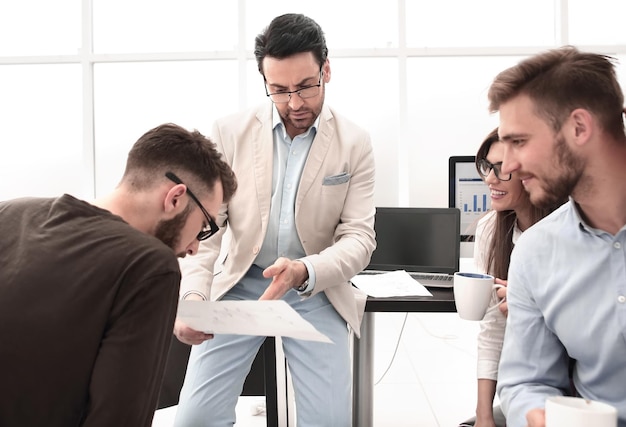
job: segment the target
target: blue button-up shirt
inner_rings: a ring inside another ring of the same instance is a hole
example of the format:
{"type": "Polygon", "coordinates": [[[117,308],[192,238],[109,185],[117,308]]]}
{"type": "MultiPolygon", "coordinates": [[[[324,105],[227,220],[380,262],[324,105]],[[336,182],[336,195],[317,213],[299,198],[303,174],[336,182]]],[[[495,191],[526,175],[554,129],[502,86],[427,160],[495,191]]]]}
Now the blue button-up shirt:
{"type": "Polygon", "coordinates": [[[311,264],[305,259],[301,259],[306,255],[296,230],[295,219],[295,200],[300,180],[308,154],[316,134],[319,118],[315,122],[306,132],[296,136],[293,140],[289,137],[277,111],[274,106],[273,113],[273,166],[272,195],[269,222],[263,244],[254,264],[261,268],[265,268],[273,264],[278,257],[286,257],[290,259],[299,259],[306,264],[309,275],[309,285],[302,293],[311,291],[315,283],[315,273],[311,264]]]}
{"type": "Polygon", "coordinates": [[[498,378],[498,392],[510,427],[526,427],[525,415],[531,409],[544,407],[546,397],[564,393],[570,388],[567,366],[568,355],[576,360],[573,381],[578,394],[584,398],[601,401],[618,408],[619,427],[626,427],[626,225],[615,235],[590,227],[581,217],[574,202],[570,201],[521,235],[513,252],[509,271],[507,296],[509,312],[498,378]]]}

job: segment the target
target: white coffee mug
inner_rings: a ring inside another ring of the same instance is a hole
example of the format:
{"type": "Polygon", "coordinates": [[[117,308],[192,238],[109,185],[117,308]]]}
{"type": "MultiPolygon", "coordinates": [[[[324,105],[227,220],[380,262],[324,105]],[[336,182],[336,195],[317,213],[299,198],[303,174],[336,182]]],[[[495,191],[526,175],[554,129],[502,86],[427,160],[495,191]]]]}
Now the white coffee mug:
{"type": "Polygon", "coordinates": [[[596,401],[587,400],[579,397],[557,396],[551,396],[546,399],[545,414],[546,427],[617,427],[617,412],[616,408],[608,404],[596,401]]]}
{"type": "Polygon", "coordinates": [[[453,289],[456,307],[458,313],[461,318],[467,320],[482,320],[489,306],[492,293],[495,289],[505,286],[494,283],[494,277],[490,275],[486,274],[466,272],[455,272],[454,277],[453,289]]]}

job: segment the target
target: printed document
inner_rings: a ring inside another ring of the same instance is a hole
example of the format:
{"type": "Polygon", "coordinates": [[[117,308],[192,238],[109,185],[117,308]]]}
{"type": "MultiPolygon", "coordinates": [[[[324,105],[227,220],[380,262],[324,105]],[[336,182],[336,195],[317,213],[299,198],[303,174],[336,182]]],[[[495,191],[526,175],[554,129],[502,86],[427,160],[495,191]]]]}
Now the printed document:
{"type": "Polygon", "coordinates": [[[354,285],[369,295],[369,296],[382,298],[387,297],[412,296],[433,296],[428,289],[414,279],[404,270],[399,270],[386,273],[357,275],[350,280],[354,285]]]}
{"type": "Polygon", "coordinates": [[[282,300],[260,301],[202,301],[184,300],[179,302],[177,316],[184,322],[193,329],[213,334],[231,334],[265,336],[283,336],[306,340],[333,343],[328,337],[320,332],[310,323],[303,318],[288,304],[282,300]]]}

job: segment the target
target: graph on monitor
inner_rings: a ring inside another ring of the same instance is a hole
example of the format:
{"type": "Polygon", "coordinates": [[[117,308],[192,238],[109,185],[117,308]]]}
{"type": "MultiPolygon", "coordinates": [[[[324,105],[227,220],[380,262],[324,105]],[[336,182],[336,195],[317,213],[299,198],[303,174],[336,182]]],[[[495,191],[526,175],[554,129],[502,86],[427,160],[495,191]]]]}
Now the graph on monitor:
{"type": "Polygon", "coordinates": [[[476,169],[474,156],[451,156],[449,159],[449,207],[454,207],[459,209],[461,213],[460,226],[462,240],[473,240],[474,232],[478,221],[482,215],[491,208],[490,195],[489,188],[481,178],[476,169]]]}

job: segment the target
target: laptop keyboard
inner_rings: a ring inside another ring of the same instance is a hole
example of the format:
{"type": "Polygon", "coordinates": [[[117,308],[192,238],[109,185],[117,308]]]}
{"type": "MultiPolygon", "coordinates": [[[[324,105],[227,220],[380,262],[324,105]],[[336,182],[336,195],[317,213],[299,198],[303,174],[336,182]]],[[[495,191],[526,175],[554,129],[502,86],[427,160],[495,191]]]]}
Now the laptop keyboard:
{"type": "Polygon", "coordinates": [[[422,285],[431,287],[452,288],[453,286],[453,275],[445,274],[419,273],[412,272],[408,274],[414,279],[420,282],[422,285]]]}
{"type": "MultiPolygon", "coordinates": [[[[453,275],[445,274],[422,273],[414,272],[408,272],[409,275],[414,279],[418,281],[425,286],[447,288],[453,288],[453,275]]],[[[383,271],[375,270],[364,270],[358,274],[364,275],[379,274],[384,273],[383,271]]]]}
{"type": "Polygon", "coordinates": [[[445,274],[439,274],[417,273],[409,273],[410,276],[415,279],[419,281],[423,280],[436,281],[450,282],[453,280],[453,276],[445,274]]]}

